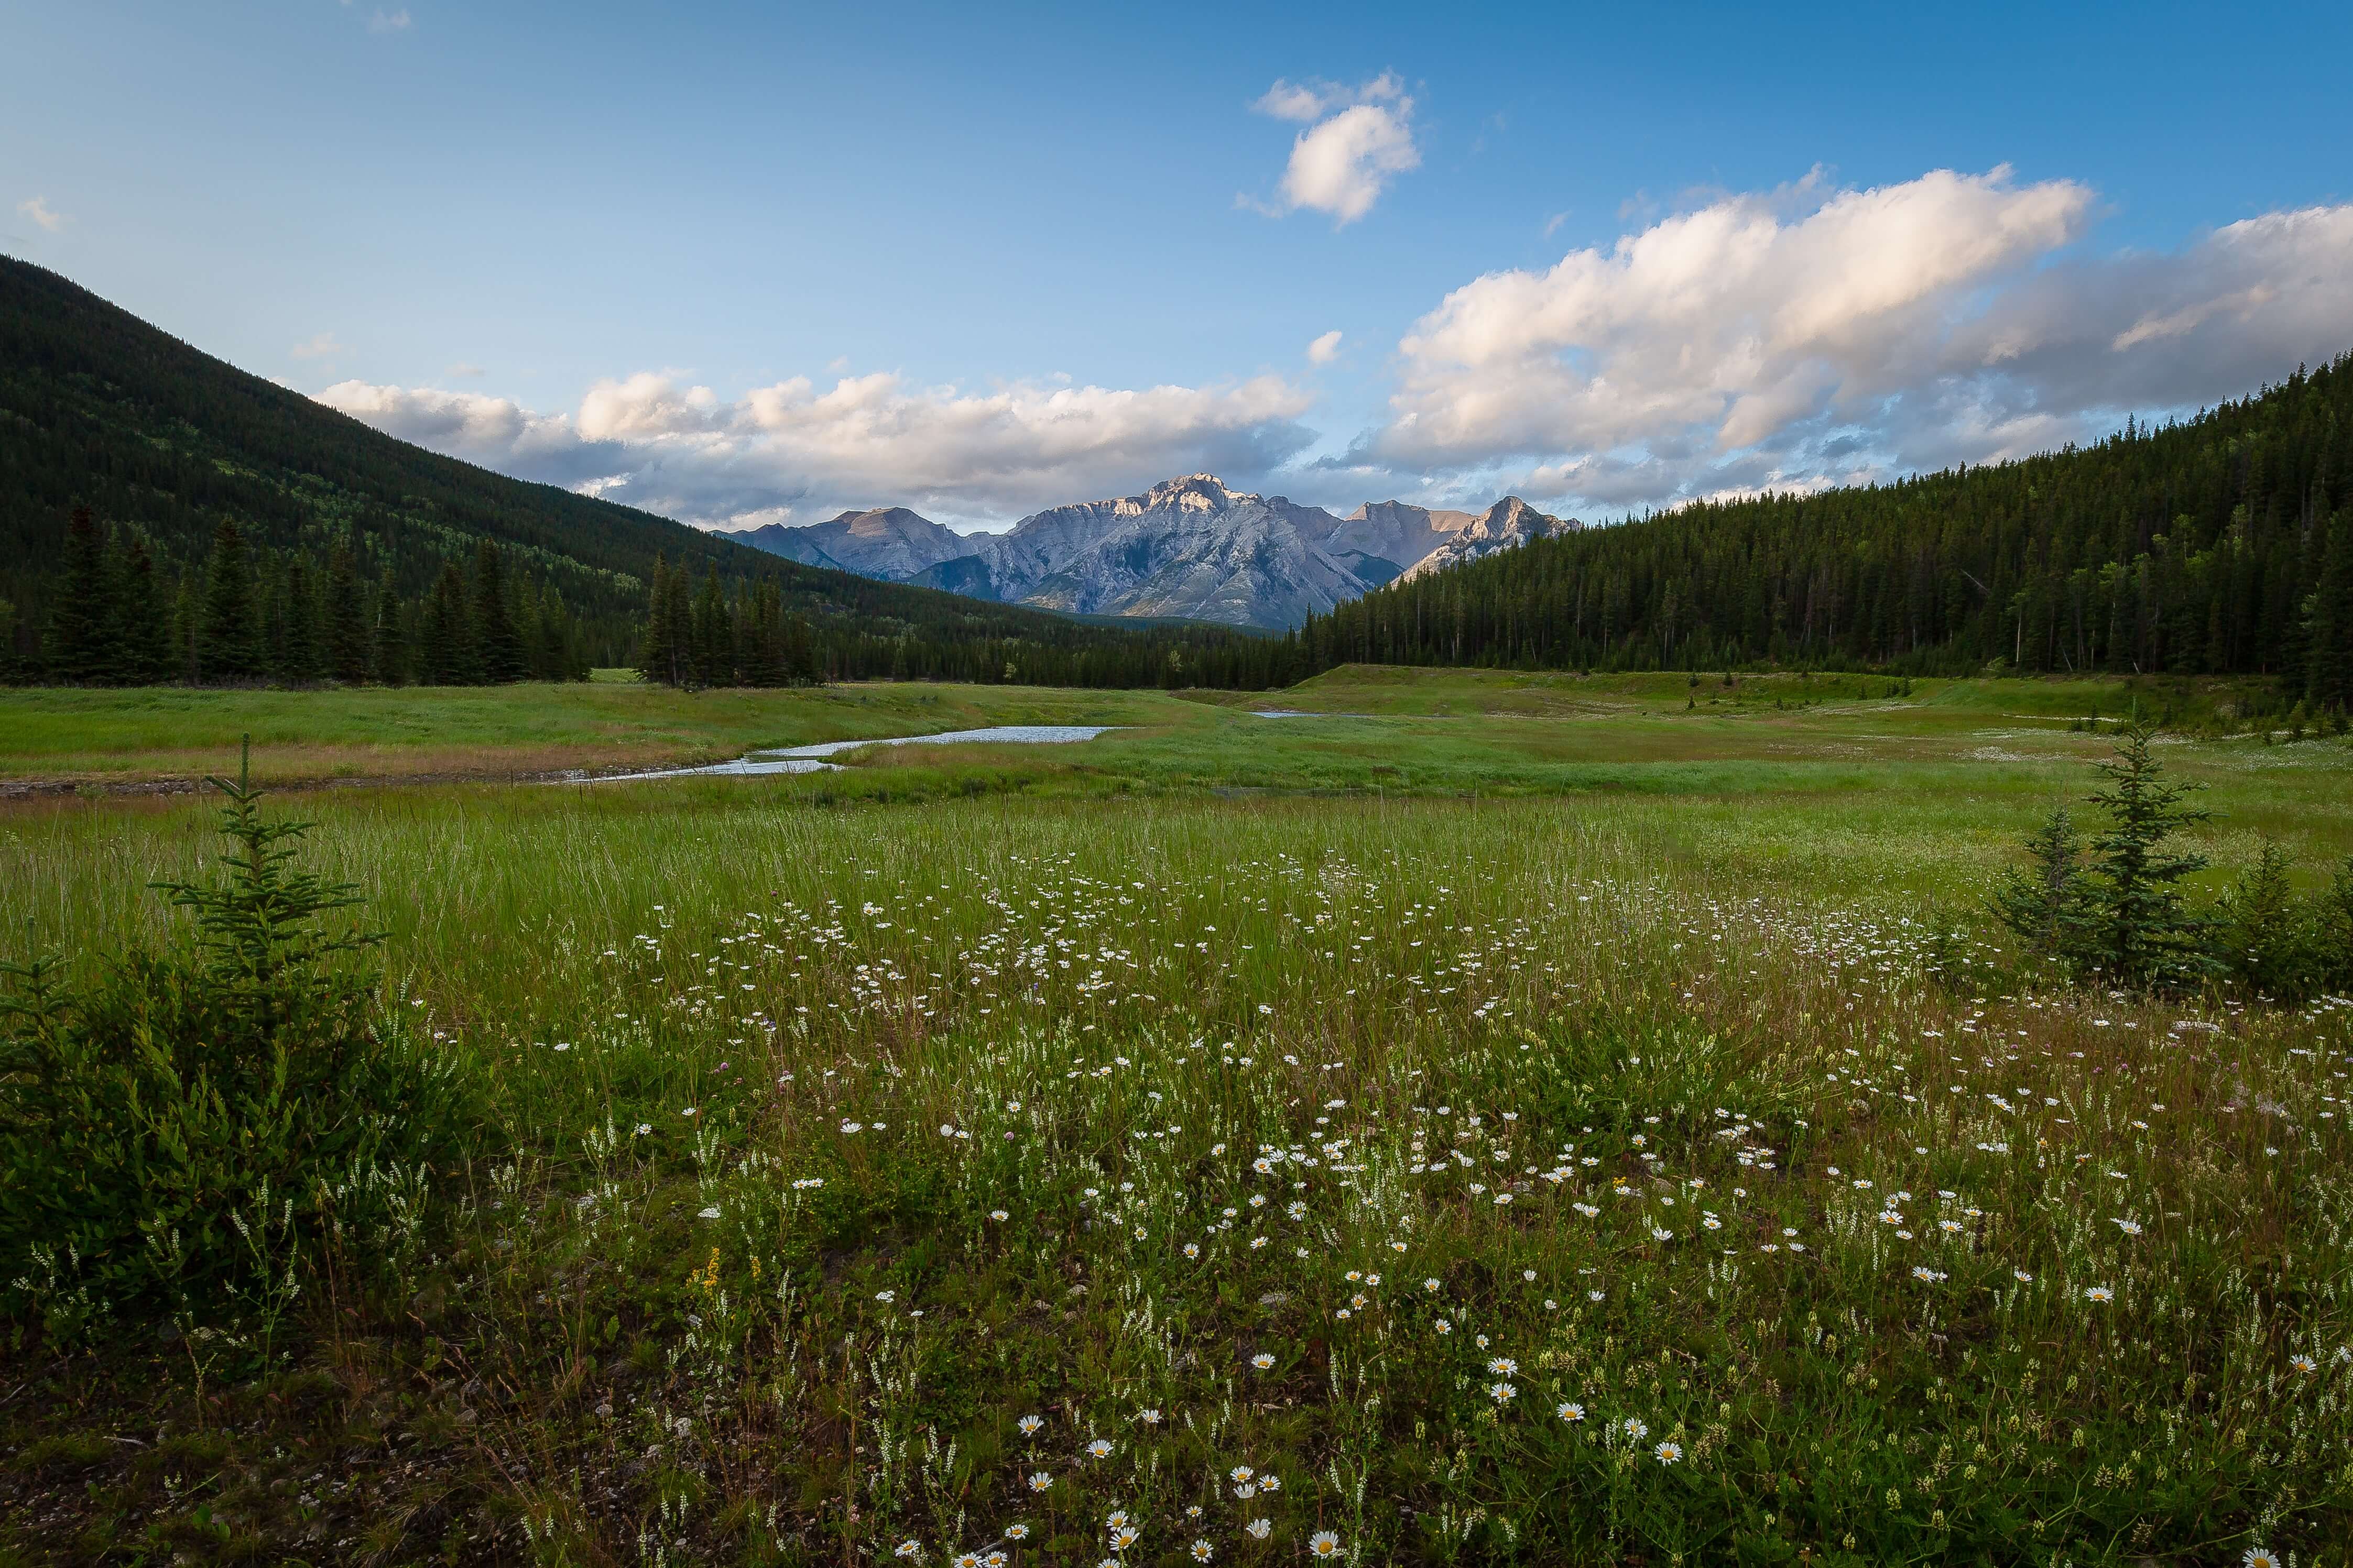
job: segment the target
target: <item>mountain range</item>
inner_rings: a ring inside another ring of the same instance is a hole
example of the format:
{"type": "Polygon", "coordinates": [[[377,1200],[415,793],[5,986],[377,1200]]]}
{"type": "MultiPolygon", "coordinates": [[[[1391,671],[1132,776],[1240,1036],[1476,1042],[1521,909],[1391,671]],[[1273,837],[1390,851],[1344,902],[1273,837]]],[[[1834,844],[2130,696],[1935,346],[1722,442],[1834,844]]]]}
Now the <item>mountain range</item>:
{"type": "Polygon", "coordinates": [[[1580,528],[1507,496],[1482,513],[1429,509],[1394,500],[1366,504],[1343,519],[1321,508],[1233,489],[1213,475],[1196,474],[1159,483],[1139,495],[1054,507],[1028,516],[1001,534],[962,534],[901,507],[846,512],[824,522],[796,526],[775,523],[719,536],[802,563],[998,602],[1082,615],[1203,621],[1271,629],[1289,628],[1379,586],[1580,528]]]}

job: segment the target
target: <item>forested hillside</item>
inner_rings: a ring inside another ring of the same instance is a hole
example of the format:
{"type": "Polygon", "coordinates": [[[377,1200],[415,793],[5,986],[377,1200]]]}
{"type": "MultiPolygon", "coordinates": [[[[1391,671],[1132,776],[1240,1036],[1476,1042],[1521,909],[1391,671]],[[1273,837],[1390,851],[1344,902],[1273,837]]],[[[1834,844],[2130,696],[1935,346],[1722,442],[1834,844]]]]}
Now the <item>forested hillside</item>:
{"type": "Polygon", "coordinates": [[[1207,627],[1107,627],[790,563],[630,508],[504,477],[397,440],[183,343],[50,271],[0,257],[0,678],[305,679],[357,670],[352,625],[391,626],[396,679],[509,667],[515,640],[558,641],[526,658],[532,668],[626,664],[638,656],[659,558],[670,576],[713,589],[733,621],[797,621],[812,674],[901,675],[1093,685],[1253,684],[1273,677],[1282,645],[1207,627]],[[242,605],[205,605],[219,577],[245,587],[242,605]],[[76,510],[88,510],[97,532],[69,546],[76,510]],[[233,559],[213,562],[225,523],[234,531],[233,559]],[[225,638],[226,658],[206,658],[206,626],[225,638]],[[320,651],[345,626],[345,659],[320,651]],[[82,572],[69,594],[69,557],[82,572]]]}
{"type": "Polygon", "coordinates": [[[1306,662],[1320,669],[1345,661],[1510,667],[1703,669],[1765,662],[1929,674],[2002,667],[2031,672],[2257,673],[2280,678],[2291,696],[2329,709],[2353,703],[2353,354],[2183,423],[2128,428],[2097,446],[1870,487],[1706,504],[1544,540],[1455,569],[1393,584],[1310,620],[1299,635],[1306,662]]]}

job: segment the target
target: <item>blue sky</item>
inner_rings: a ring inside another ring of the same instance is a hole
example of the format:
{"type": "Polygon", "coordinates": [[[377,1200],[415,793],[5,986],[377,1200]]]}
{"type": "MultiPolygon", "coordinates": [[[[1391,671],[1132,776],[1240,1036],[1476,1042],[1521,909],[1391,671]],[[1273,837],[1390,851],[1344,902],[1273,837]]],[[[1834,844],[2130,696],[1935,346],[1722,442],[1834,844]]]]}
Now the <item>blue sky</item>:
{"type": "Polygon", "coordinates": [[[1690,7],[977,7],[373,4],[0,5],[0,228],[7,252],[50,266],[206,350],[442,450],[709,523],[814,521],[845,506],[904,503],[954,522],[995,525],[1048,503],[1130,491],[1188,468],[1343,509],[1368,498],[1481,504],[1507,489],[1588,518],[1697,495],[1830,483],[2020,453],[2233,394],[2353,345],[2353,148],[2326,65],[2353,46],[2353,7],[1809,7],[1796,16],[1690,7]]]}

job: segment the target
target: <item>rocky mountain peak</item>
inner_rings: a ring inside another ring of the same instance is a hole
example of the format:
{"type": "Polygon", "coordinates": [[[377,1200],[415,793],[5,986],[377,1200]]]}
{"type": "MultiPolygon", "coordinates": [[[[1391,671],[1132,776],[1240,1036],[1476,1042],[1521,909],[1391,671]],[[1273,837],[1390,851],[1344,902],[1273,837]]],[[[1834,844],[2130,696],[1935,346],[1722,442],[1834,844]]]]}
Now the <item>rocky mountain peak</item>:
{"type": "Polygon", "coordinates": [[[1198,472],[1162,481],[1134,496],[1053,507],[1029,515],[1004,533],[958,535],[901,507],[846,512],[826,522],[787,529],[775,524],[739,538],[776,553],[974,596],[1083,614],[1170,616],[1282,628],[1383,584],[1545,536],[1562,525],[1512,496],[1480,513],[1434,510],[1395,500],[1367,503],[1345,521],[1319,508],[1235,489],[1212,473],[1198,472]]]}
{"type": "Polygon", "coordinates": [[[1114,503],[1114,515],[1130,516],[1165,508],[1200,511],[1222,511],[1261,499],[1253,493],[1234,490],[1213,474],[1198,473],[1157,483],[1139,496],[1123,498],[1114,503]]]}

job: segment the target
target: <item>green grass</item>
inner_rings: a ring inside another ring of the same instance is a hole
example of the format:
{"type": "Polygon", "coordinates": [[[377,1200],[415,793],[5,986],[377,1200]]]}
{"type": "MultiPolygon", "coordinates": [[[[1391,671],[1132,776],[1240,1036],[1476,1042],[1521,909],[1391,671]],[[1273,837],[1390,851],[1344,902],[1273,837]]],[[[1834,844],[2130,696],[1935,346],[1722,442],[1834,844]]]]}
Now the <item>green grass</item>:
{"type": "MultiPolygon", "coordinates": [[[[2084,789],[2099,741],[2065,724],[2120,687],[1920,682],[1895,699],[1744,681],[1743,700],[1685,712],[1683,677],[1593,679],[1355,671],[1274,700],[1369,719],[1258,720],[1219,700],[900,687],[810,695],[696,743],[764,743],[1037,718],[1124,711],[1140,728],[1077,747],[878,750],[829,775],[587,785],[423,784],[301,795],[321,865],[363,881],[389,940],[385,1018],[459,1058],[491,1108],[471,1165],[436,1173],[432,1247],[404,1259],[343,1258],[313,1281],[294,1359],[195,1389],[184,1344],[60,1356],[26,1341],[7,1365],[0,1531],[29,1561],[236,1555],[341,1562],[874,1562],[1002,1548],[1018,1563],[1097,1563],[1117,1509],[1143,1531],[1123,1562],[1299,1562],[1323,1529],[1358,1562],[2232,1563],[2257,1544],[2327,1563],[2353,1531],[2346,1346],[2353,1344],[2347,1015],[2040,991],[1979,926],[1977,893],[2037,811],[2084,789]]],[[[59,799],[0,813],[0,924],[85,958],[162,925],[145,885],[209,855],[208,811],[186,798],[59,799]]],[[[2271,831],[2316,868],[2353,845],[2343,742],[2209,739],[2168,745],[2168,765],[2213,784],[2211,852],[2236,865],[2271,831]]],[[[626,710],[646,726],[723,710],[725,694],[626,710]]],[[[278,746],[329,744],[297,703],[278,746]]]]}

